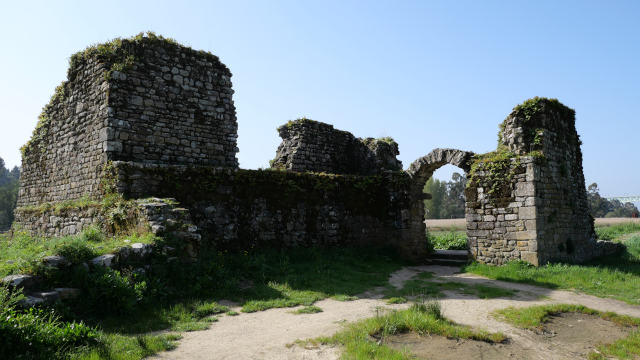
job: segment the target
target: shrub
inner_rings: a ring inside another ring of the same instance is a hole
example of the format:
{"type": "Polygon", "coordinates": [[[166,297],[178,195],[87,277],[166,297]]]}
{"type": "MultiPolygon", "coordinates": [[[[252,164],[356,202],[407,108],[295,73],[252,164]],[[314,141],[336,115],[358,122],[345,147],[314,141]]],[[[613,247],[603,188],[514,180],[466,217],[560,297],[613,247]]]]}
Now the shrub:
{"type": "Polygon", "coordinates": [[[97,342],[97,331],[81,323],[63,323],[55,313],[50,310],[31,308],[25,311],[18,310],[16,306],[20,296],[10,292],[7,287],[0,287],[0,358],[7,359],[64,359],[67,352],[73,348],[90,345],[97,342]]]}
{"type": "Polygon", "coordinates": [[[84,285],[86,296],[83,300],[83,304],[89,310],[94,310],[99,309],[99,313],[118,314],[129,314],[134,310],[137,303],[142,300],[146,287],[146,282],[137,282],[124,276],[118,271],[112,269],[101,267],[97,267],[91,272],[86,274],[84,285]]]}
{"type": "Polygon", "coordinates": [[[432,234],[428,234],[428,241],[434,249],[451,250],[463,250],[467,249],[467,238],[465,232],[455,231],[449,231],[451,232],[432,234]]]}

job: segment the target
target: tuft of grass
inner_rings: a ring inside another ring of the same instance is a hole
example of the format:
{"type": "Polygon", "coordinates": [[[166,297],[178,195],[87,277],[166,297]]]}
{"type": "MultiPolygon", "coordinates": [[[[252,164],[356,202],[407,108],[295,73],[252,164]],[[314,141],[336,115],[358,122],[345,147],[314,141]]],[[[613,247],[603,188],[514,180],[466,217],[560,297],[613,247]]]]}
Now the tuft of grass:
{"type": "Polygon", "coordinates": [[[621,300],[631,304],[640,304],[640,236],[633,236],[625,242],[626,249],[623,253],[600,258],[584,264],[568,264],[558,263],[536,267],[524,262],[511,262],[501,266],[491,266],[484,264],[474,263],[464,267],[463,271],[473,273],[494,279],[531,284],[549,288],[572,289],[596,296],[621,300]]]}
{"type": "Polygon", "coordinates": [[[432,245],[434,249],[443,250],[463,250],[468,249],[466,231],[449,231],[445,232],[439,231],[428,232],[428,242],[432,245]]]}
{"type": "Polygon", "coordinates": [[[333,299],[339,301],[354,301],[360,299],[356,296],[346,295],[342,294],[338,294],[331,297],[333,299]]]}
{"type": "Polygon", "coordinates": [[[624,359],[634,359],[640,357],[640,332],[637,327],[640,326],[640,318],[636,318],[611,312],[602,312],[579,305],[563,304],[555,304],[551,305],[544,305],[521,308],[510,307],[505,309],[498,310],[493,313],[495,316],[516,326],[521,328],[533,330],[540,330],[550,317],[561,313],[574,312],[586,314],[600,317],[605,320],[611,321],[620,326],[635,328],[627,337],[618,340],[610,344],[606,344],[597,346],[597,352],[593,351],[588,355],[588,359],[593,360],[601,360],[613,358],[624,359]]]}
{"type": "Polygon", "coordinates": [[[392,297],[386,300],[387,305],[388,304],[403,304],[407,302],[407,299],[403,297],[392,297]]]}
{"type": "Polygon", "coordinates": [[[507,338],[501,333],[491,333],[456,324],[442,317],[439,304],[435,302],[416,304],[407,310],[393,311],[346,325],[345,329],[330,337],[320,337],[316,341],[323,344],[341,345],[344,349],[343,358],[352,359],[413,359],[411,354],[392,349],[384,344],[384,338],[401,333],[414,332],[420,335],[438,335],[458,339],[470,339],[494,343],[503,342],[507,338]]]}
{"type": "Polygon", "coordinates": [[[229,316],[235,316],[239,315],[239,313],[235,311],[231,310],[229,311],[228,311],[225,313],[229,316]]]}
{"type": "Polygon", "coordinates": [[[316,306],[306,306],[304,307],[293,311],[294,314],[312,314],[322,312],[324,311],[320,308],[316,306]]]}

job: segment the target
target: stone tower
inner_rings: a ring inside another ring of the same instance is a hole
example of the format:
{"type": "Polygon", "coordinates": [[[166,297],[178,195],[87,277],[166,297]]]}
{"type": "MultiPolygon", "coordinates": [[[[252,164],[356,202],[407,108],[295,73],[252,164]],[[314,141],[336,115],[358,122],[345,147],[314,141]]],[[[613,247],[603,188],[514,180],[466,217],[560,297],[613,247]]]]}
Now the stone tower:
{"type": "Polygon", "coordinates": [[[237,125],[229,69],[210,53],[182,46],[171,40],[147,33],[128,39],[117,39],[105,44],[93,46],[71,57],[67,80],[58,87],[49,104],[44,108],[32,138],[23,148],[22,174],[18,202],[18,207],[83,198],[99,199],[105,191],[101,182],[105,165],[111,162],[132,162],[140,164],[191,165],[237,168],[237,125]]]}
{"type": "Polygon", "coordinates": [[[575,112],[554,99],[533,98],[515,107],[500,126],[498,151],[477,156],[472,161],[466,193],[467,207],[466,212],[469,243],[472,255],[481,262],[500,264],[512,260],[524,260],[536,265],[554,261],[584,261],[614,249],[607,243],[596,241],[593,220],[589,212],[582,163],[581,143],[575,127],[575,112]]]}

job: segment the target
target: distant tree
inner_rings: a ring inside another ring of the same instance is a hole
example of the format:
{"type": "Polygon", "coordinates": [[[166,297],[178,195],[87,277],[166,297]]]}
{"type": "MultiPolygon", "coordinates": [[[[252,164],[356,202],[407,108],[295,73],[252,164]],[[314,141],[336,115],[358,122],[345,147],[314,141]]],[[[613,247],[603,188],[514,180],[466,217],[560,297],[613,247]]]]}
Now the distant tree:
{"type": "Polygon", "coordinates": [[[432,200],[425,200],[425,218],[432,219],[459,218],[463,218],[465,214],[465,202],[464,191],[467,181],[465,176],[458,173],[453,173],[451,181],[441,181],[437,179],[430,178],[425,185],[424,192],[432,195],[432,200]]]}
{"type": "Polygon", "coordinates": [[[446,184],[437,179],[431,177],[427,182],[424,187],[424,193],[431,194],[431,199],[424,200],[425,212],[425,218],[430,219],[440,219],[444,198],[446,194],[446,184]]]}
{"type": "Polygon", "coordinates": [[[637,216],[640,212],[634,204],[630,203],[623,203],[617,200],[610,201],[607,199],[600,196],[597,183],[593,183],[587,187],[587,195],[591,213],[594,218],[611,217],[630,217],[637,216]]]}
{"type": "Polygon", "coordinates": [[[6,168],[4,160],[0,157],[0,232],[9,229],[14,218],[13,213],[16,206],[19,185],[20,169],[16,166],[10,171],[6,168]]]}

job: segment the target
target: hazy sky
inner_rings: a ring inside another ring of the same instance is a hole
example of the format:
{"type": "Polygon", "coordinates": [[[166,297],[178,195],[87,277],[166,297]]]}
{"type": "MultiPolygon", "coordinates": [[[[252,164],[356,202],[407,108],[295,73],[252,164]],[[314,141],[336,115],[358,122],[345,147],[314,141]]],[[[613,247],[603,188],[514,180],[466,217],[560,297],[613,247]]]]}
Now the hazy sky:
{"type": "MultiPolygon", "coordinates": [[[[555,97],[577,111],[577,129],[582,138],[586,183],[597,182],[603,195],[640,195],[639,145],[640,124],[640,1],[344,1],[137,1],[14,1],[2,3],[0,31],[3,35],[0,60],[0,156],[11,166],[20,164],[19,148],[28,140],[40,112],[59,83],[65,79],[69,56],[90,44],[151,30],[190,46],[214,52],[232,70],[239,127],[239,161],[242,168],[267,167],[280,141],[275,128],[289,120],[303,116],[329,123],[360,136],[390,136],[398,141],[404,167],[437,147],[451,147],[480,152],[495,150],[498,126],[515,105],[533,96],[555,97]]],[[[438,172],[439,178],[448,178],[454,167],[438,172]]]]}

